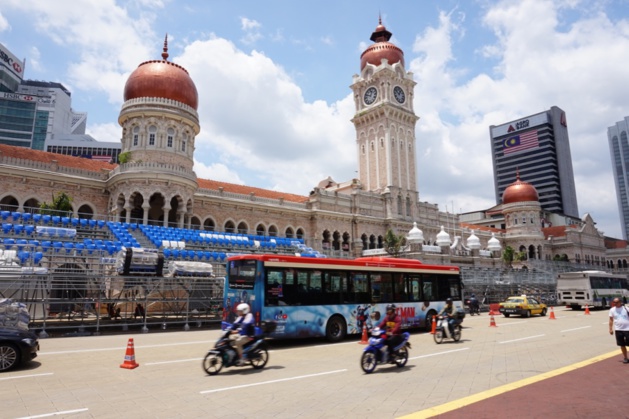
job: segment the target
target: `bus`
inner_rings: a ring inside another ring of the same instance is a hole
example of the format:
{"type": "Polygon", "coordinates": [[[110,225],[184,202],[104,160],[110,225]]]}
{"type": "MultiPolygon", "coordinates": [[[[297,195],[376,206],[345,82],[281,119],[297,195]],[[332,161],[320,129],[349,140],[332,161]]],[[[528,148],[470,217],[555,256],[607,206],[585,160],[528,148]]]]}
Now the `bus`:
{"type": "Polygon", "coordinates": [[[428,265],[416,260],[381,257],[364,257],[351,260],[270,254],[232,255],[227,259],[223,307],[223,321],[234,322],[237,304],[244,302],[249,304],[257,322],[272,321],[277,324],[271,338],[291,338],[323,337],[332,342],[342,341],[348,334],[360,334],[364,328],[376,327],[385,314],[387,304],[394,303],[402,320],[402,327],[406,329],[417,328],[431,329],[432,319],[443,307],[447,298],[452,298],[455,307],[462,311],[462,286],[459,268],[454,266],[428,265]]]}
{"type": "Polygon", "coordinates": [[[601,271],[584,271],[580,272],[567,272],[558,274],[557,283],[558,304],[569,306],[574,310],[580,310],[583,306],[604,308],[609,306],[612,300],[618,296],[625,304],[629,295],[629,287],[626,275],[618,274],[612,274],[601,271]]]}

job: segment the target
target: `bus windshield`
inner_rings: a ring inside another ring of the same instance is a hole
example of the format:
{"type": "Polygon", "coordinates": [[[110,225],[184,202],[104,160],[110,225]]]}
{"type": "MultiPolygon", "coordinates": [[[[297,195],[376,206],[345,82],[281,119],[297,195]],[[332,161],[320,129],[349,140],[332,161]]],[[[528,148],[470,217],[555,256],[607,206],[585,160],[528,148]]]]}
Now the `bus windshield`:
{"type": "Polygon", "coordinates": [[[234,289],[254,289],[254,286],[256,274],[256,260],[236,260],[229,262],[228,279],[228,287],[234,289]]]}

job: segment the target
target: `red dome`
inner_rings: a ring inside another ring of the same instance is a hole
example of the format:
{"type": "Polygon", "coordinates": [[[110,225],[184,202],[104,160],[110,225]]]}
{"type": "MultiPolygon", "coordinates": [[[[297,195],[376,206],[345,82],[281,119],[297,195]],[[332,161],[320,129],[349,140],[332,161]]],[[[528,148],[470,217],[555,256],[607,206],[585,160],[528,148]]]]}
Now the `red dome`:
{"type": "Polygon", "coordinates": [[[515,182],[508,186],[503,193],[503,199],[502,197],[503,204],[507,204],[521,202],[535,201],[539,201],[539,196],[537,191],[535,187],[529,183],[521,181],[518,174],[515,182]]]}
{"type": "Polygon", "coordinates": [[[379,24],[372,34],[370,39],[375,42],[375,43],[367,48],[361,55],[361,71],[363,70],[367,63],[377,66],[381,64],[382,58],[387,58],[389,66],[399,62],[404,66],[404,53],[400,48],[389,42],[392,35],[379,20],[379,24]]]}
{"type": "Polygon", "coordinates": [[[164,45],[163,60],[155,60],[142,63],[138,67],[129,77],[125,85],[124,92],[124,101],[136,98],[147,97],[152,97],[170,99],[186,104],[196,110],[198,106],[198,93],[195,85],[188,73],[183,67],[168,61],[167,42],[165,41],[164,45]]]}

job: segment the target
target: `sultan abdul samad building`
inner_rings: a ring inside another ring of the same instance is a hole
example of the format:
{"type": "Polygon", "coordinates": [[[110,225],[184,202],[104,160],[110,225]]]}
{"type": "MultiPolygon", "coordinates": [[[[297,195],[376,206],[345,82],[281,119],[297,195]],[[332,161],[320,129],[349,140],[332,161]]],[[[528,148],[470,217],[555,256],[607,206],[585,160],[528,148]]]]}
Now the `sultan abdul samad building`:
{"type": "Polygon", "coordinates": [[[318,251],[351,257],[361,255],[363,251],[381,248],[387,231],[391,229],[399,234],[408,233],[418,258],[427,262],[498,265],[500,249],[508,245],[518,251],[525,251],[530,259],[548,260],[560,256],[571,261],[592,261],[603,266],[606,262],[604,240],[589,216],[551,232],[542,227],[536,189],[515,177],[513,187],[504,191],[509,201],[483,213],[481,219],[463,225],[456,216],[439,211],[438,205],[419,201],[417,182],[415,127],[419,119],[413,108],[415,82],[412,73],[406,71],[403,51],[389,41],[392,35],[380,22],[370,37],[373,42],[360,56],[359,74],[353,77],[352,88],[356,110],[352,121],[356,130],[356,149],[358,156],[358,178],[339,183],[328,177],[303,196],[198,178],[193,170],[195,140],[200,131],[197,88],[186,69],[168,60],[168,49],[165,41],[161,60],[145,61],[131,74],[124,87],[124,100],[118,120],[122,130],[122,154],[124,162],[119,165],[16,147],[0,145],[0,205],[2,209],[25,212],[33,211],[61,190],[73,198],[73,217],[103,219],[131,223],[303,239],[307,245],[318,251]]]}

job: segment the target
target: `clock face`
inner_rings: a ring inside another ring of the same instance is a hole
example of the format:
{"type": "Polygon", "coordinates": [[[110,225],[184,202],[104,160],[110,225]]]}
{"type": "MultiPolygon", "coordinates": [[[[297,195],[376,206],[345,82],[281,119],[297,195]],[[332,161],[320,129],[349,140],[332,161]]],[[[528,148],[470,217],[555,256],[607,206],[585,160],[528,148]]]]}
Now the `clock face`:
{"type": "Polygon", "coordinates": [[[375,87],[371,87],[366,90],[366,91],[364,95],[364,100],[365,104],[370,105],[375,102],[375,101],[377,97],[377,91],[375,87]]]}
{"type": "Polygon", "coordinates": [[[395,86],[393,91],[395,99],[401,104],[405,102],[405,95],[404,91],[401,87],[397,86],[395,86]]]}

